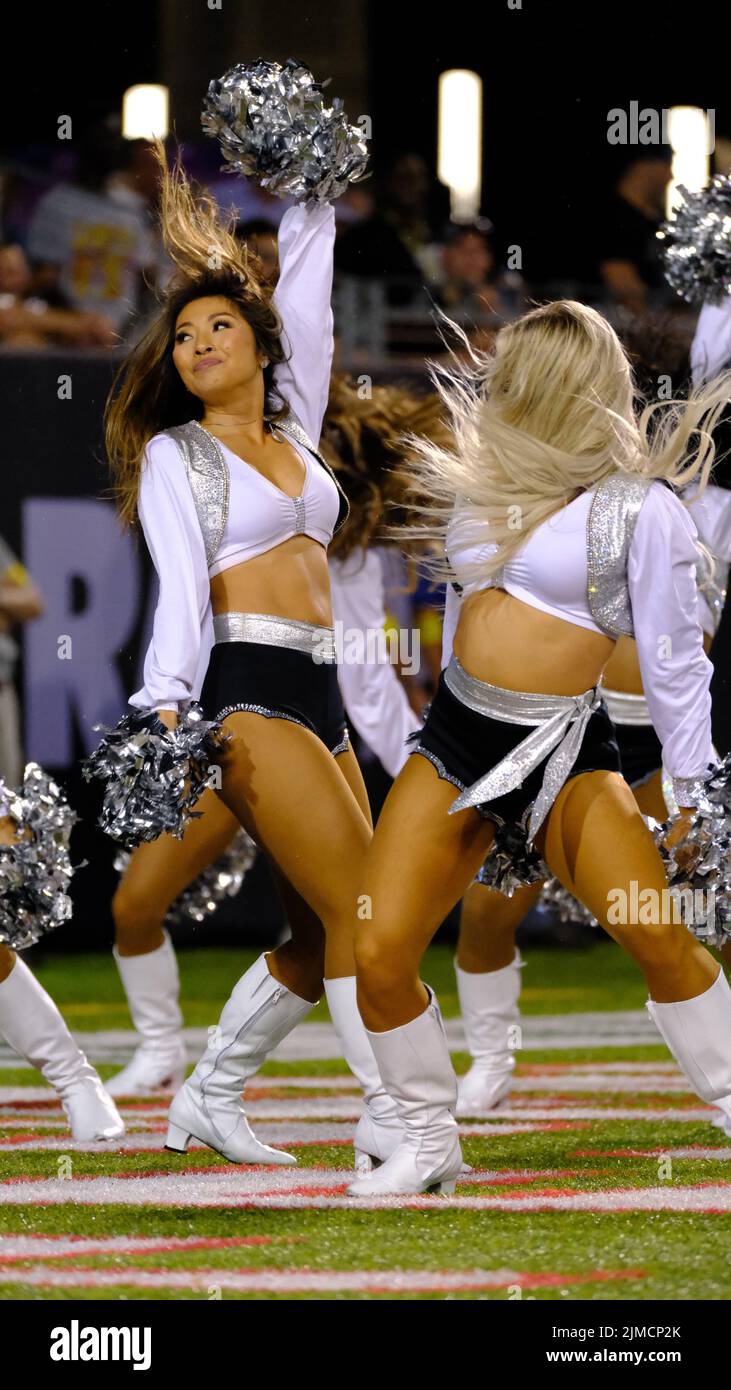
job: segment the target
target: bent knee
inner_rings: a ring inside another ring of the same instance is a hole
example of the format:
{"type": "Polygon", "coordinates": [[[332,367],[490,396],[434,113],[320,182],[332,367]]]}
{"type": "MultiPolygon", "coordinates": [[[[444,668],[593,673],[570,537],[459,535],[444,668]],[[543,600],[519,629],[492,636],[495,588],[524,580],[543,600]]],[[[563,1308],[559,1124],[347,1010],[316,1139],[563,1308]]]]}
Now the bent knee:
{"type": "Polygon", "coordinates": [[[128,932],[142,931],[161,924],[170,904],[160,904],[152,892],[126,884],[123,880],[118,886],[112,898],[111,906],[112,916],[117,931],[128,932]]]}
{"type": "Polygon", "coordinates": [[[406,954],[394,943],[385,940],[376,932],[362,928],[355,933],[355,958],[359,989],[368,998],[386,999],[392,995],[397,996],[402,990],[405,982],[418,972],[418,967],[413,966],[406,954]]]}

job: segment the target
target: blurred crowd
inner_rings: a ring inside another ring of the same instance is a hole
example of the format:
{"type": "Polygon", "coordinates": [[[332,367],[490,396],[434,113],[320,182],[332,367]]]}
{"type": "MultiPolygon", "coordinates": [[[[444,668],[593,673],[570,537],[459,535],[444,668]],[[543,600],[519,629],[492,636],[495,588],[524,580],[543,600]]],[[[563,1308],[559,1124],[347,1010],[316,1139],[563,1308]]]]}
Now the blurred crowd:
{"type": "MultiPolygon", "coordinates": [[[[628,155],[591,228],[577,235],[576,277],[532,283],[520,265],[519,247],[505,244],[486,215],[466,224],[450,220],[449,195],[419,153],[402,152],[372,178],[350,188],[336,204],[335,309],[338,366],[348,370],[422,370],[424,358],[445,350],[439,336],[440,311],[459,324],[477,346],[488,346],[497,330],[535,301],[567,294],[595,304],[620,323],[627,342],[633,320],[647,324],[648,314],[673,315],[681,360],[692,332],[692,320],[664,283],[655,233],[664,219],[665,192],[671,175],[671,153],[663,147],[637,147],[628,155]]],[[[157,226],[158,168],[152,146],[143,139],[124,141],[103,123],[52,161],[46,151],[0,168],[0,352],[72,349],[105,353],[123,349],[141,336],[172,271],[157,226]]],[[[0,536],[0,775],[15,785],[21,776],[20,722],[14,678],[20,625],[42,613],[42,596],[0,536]]],[[[195,186],[233,214],[238,237],[257,251],[268,277],[277,280],[277,227],[288,204],[253,184],[219,172],[217,152],[207,144],[182,149],[183,160],[195,186]]],[[[403,674],[411,702],[418,710],[431,697],[440,669],[442,592],[409,570],[404,557],[392,551],[386,589],[390,624],[398,630],[418,631],[422,658],[418,679],[403,674]]]]}
{"type": "MultiPolygon", "coordinates": [[[[636,314],[661,308],[681,313],[681,306],[664,283],[655,233],[664,219],[665,192],[671,175],[671,151],[661,146],[636,147],[628,153],[614,185],[593,215],[593,226],[581,228],[574,278],[562,271],[554,285],[544,269],[539,284],[524,273],[515,227],[506,246],[488,217],[482,216],[467,224],[450,221],[449,196],[419,153],[403,152],[373,178],[351,188],[336,204],[336,329],[347,366],[362,360],[416,357],[439,350],[438,311],[442,310],[482,345],[532,301],[568,294],[613,312],[636,314]]],[[[146,140],[123,140],[102,123],[51,162],[16,159],[0,170],[0,346],[25,349],[72,345],[84,349],[112,349],[134,340],[142,331],[172,270],[157,229],[158,166],[146,140]]],[[[254,185],[217,171],[208,146],[184,148],[184,161],[199,187],[236,215],[238,236],[255,244],[272,278],[277,274],[277,228],[287,204],[254,185]]]]}

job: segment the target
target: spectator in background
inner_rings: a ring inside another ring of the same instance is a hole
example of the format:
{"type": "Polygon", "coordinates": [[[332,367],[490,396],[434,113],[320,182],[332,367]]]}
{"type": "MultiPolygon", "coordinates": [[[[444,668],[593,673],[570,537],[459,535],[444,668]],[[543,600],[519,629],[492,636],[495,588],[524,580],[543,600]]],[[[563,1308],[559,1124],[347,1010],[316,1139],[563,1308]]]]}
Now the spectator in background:
{"type": "Polygon", "coordinates": [[[506,321],[516,317],[524,308],[524,285],[517,272],[507,272],[500,277],[496,272],[495,256],[489,238],[490,224],[482,220],[469,224],[449,224],[441,252],[440,263],[441,280],[435,296],[441,308],[458,323],[496,330],[506,321]]]}
{"type": "Polygon", "coordinates": [[[32,294],[32,274],[23,250],[18,244],[0,245],[0,344],[5,347],[40,348],[64,343],[85,347],[114,345],[116,337],[110,324],[102,315],[53,307],[45,300],[32,294]]]}
{"type": "Polygon", "coordinates": [[[432,179],[426,162],[421,155],[407,153],[397,157],[388,170],[377,212],[345,230],[336,243],[335,268],[343,274],[387,280],[387,301],[396,308],[412,304],[423,290],[424,280],[429,277],[427,268],[429,251],[448,215],[446,204],[435,206],[440,191],[446,199],[446,191],[432,179]]]}
{"type": "Polygon", "coordinates": [[[50,301],[53,295],[57,306],[103,314],[120,339],[127,333],[139,311],[143,273],[150,259],[149,231],[137,208],[124,207],[107,192],[107,181],[120,160],[119,142],[105,129],[95,129],[83,140],[75,179],[55,186],[38,203],[28,234],[27,254],[34,266],[37,293],[50,301]]]}
{"type": "Polygon", "coordinates": [[[650,307],[660,307],[673,301],[674,297],[668,288],[662,270],[657,232],[665,218],[665,199],[667,186],[671,178],[672,151],[668,146],[637,147],[621,174],[612,197],[600,217],[598,229],[599,267],[601,279],[614,299],[637,314],[650,307]]]}
{"type": "Polygon", "coordinates": [[[244,222],[238,222],[235,228],[235,234],[238,240],[250,248],[259,258],[262,264],[265,278],[269,283],[275,283],[279,273],[278,246],[278,230],[276,225],[261,217],[244,222]]]}
{"type": "Polygon", "coordinates": [[[23,566],[4,540],[0,536],[0,778],[13,788],[19,787],[23,774],[24,763],[19,702],[14,682],[14,675],[19,649],[10,631],[14,625],[31,620],[43,614],[43,604],[41,595],[23,566]]]}
{"type": "Polygon", "coordinates": [[[160,180],[152,143],[144,138],[122,141],[120,166],[111,173],[106,184],[106,191],[116,204],[135,213],[146,229],[148,245],[145,258],[144,275],[150,298],[149,308],[157,307],[157,301],[151,298],[155,289],[165,287],[173,272],[174,266],[163,246],[158,220],[160,180]]]}

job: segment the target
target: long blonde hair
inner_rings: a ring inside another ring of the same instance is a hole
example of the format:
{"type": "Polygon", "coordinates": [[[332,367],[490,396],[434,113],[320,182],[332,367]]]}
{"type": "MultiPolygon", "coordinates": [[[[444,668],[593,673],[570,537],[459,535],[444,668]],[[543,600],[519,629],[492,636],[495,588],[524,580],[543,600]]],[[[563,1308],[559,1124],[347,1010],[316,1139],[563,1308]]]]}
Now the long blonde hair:
{"type": "Polygon", "coordinates": [[[438,542],[440,553],[427,563],[434,574],[443,578],[450,570],[441,553],[445,531],[457,503],[459,548],[482,543],[497,546],[493,553],[463,566],[466,583],[497,573],[542,522],[579,494],[616,472],[668,480],[679,489],[700,476],[700,489],[706,486],[715,455],[712,431],[731,396],[731,372],[685,399],[651,402],[636,415],[632,373],[627,355],[609,322],[593,308],[564,299],[534,309],[499,331],[492,352],[474,349],[459,326],[444,320],[461,345],[461,355],[452,350],[449,365],[431,364],[430,374],[446,409],[454,440],[452,447],[425,438],[408,440],[413,503],[410,536],[438,542]]]}

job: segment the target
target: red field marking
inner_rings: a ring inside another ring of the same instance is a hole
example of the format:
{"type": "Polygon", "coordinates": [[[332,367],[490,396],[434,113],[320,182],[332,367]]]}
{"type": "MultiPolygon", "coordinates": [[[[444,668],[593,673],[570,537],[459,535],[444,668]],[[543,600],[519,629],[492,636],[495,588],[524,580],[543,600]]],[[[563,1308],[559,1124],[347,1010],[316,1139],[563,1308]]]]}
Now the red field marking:
{"type": "MultiPolygon", "coordinates": [[[[43,1244],[46,1240],[55,1239],[61,1242],[72,1241],[83,1249],[69,1249],[47,1252],[41,1258],[55,1260],[75,1260],[81,1257],[103,1256],[113,1254],[133,1255],[171,1253],[179,1251],[217,1250],[268,1246],[273,1243],[273,1237],[263,1235],[242,1237],[198,1238],[104,1238],[96,1240],[78,1236],[37,1237],[38,1244],[43,1244]]],[[[5,1236],[0,1238],[0,1268],[38,1258],[34,1252],[5,1254],[2,1249],[14,1240],[33,1244],[34,1237],[5,1236]]],[[[286,1241],[299,1240],[304,1237],[291,1237],[286,1241]]]]}

